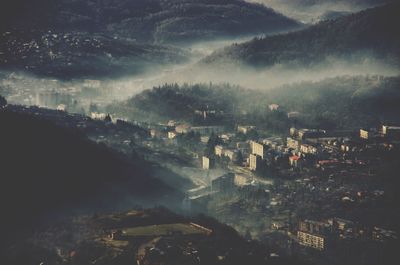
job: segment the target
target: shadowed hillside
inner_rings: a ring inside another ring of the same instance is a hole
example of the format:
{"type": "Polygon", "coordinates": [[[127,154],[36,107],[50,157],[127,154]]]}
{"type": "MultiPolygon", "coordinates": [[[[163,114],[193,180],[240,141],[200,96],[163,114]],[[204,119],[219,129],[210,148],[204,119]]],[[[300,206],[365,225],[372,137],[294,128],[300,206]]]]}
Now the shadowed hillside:
{"type": "Polygon", "coordinates": [[[77,209],[84,209],[88,207],[92,210],[106,208],[112,206],[117,207],[119,202],[124,201],[138,204],[143,201],[150,203],[168,203],[167,198],[172,204],[179,196],[177,192],[152,176],[150,166],[139,158],[130,161],[122,155],[103,146],[91,142],[77,132],[61,128],[49,122],[37,119],[31,116],[12,113],[5,111],[0,111],[0,120],[1,124],[0,139],[1,152],[0,156],[1,188],[1,199],[3,224],[25,225],[30,223],[32,218],[57,210],[66,210],[70,207],[77,209]]]}
{"type": "Polygon", "coordinates": [[[263,38],[257,38],[249,42],[237,45],[233,45],[215,53],[204,59],[202,63],[209,64],[231,63],[248,65],[256,67],[264,67],[276,64],[289,63],[295,65],[310,65],[316,63],[323,62],[326,58],[333,57],[342,58],[350,61],[359,57],[363,58],[374,57],[381,59],[385,59],[389,62],[397,64],[400,57],[400,39],[398,32],[397,25],[400,23],[398,14],[400,10],[400,4],[397,3],[371,9],[333,20],[327,20],[303,30],[291,33],[263,38]]]}

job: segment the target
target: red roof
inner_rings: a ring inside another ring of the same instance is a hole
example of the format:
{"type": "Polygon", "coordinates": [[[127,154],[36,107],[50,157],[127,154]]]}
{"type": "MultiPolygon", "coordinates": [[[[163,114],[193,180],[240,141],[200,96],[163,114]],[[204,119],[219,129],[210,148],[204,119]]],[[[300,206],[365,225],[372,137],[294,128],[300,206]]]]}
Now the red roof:
{"type": "Polygon", "coordinates": [[[294,155],[290,157],[290,159],[296,161],[300,159],[300,157],[296,155],[294,155]]]}

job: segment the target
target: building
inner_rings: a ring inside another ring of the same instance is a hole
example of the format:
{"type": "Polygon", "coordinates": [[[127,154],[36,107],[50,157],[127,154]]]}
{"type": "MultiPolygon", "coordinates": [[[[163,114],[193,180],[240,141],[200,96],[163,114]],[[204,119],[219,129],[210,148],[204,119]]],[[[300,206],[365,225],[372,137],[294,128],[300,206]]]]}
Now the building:
{"type": "Polygon", "coordinates": [[[215,161],[205,156],[203,156],[202,159],[202,168],[206,170],[213,168],[215,163],[213,162],[215,161]]]}
{"type": "Polygon", "coordinates": [[[299,150],[300,143],[299,142],[299,141],[294,139],[290,137],[288,137],[287,140],[287,147],[292,149],[296,151],[299,150]]]}
{"type": "Polygon", "coordinates": [[[321,235],[315,235],[310,233],[299,231],[297,233],[297,237],[299,244],[304,246],[313,248],[321,251],[325,249],[325,237],[321,235]]]}
{"type": "Polygon", "coordinates": [[[289,158],[289,162],[290,166],[297,168],[297,167],[301,167],[301,163],[302,161],[300,157],[296,155],[291,156],[289,158]]]}
{"type": "Polygon", "coordinates": [[[312,145],[307,144],[304,144],[300,145],[300,152],[306,154],[311,154],[316,155],[318,152],[318,148],[312,145]]]}
{"type": "Polygon", "coordinates": [[[368,140],[374,138],[378,136],[378,133],[376,129],[360,129],[360,138],[366,140],[368,140]]]}
{"type": "Polygon", "coordinates": [[[332,226],[333,225],[328,222],[317,221],[311,220],[305,220],[299,222],[299,229],[300,231],[309,233],[314,234],[326,234],[330,232],[332,226]]]}
{"type": "Polygon", "coordinates": [[[221,157],[224,155],[224,149],[221,145],[217,145],[214,147],[215,153],[215,155],[221,157]]]}
{"type": "Polygon", "coordinates": [[[372,239],[376,241],[384,242],[386,241],[393,240],[393,241],[398,239],[397,235],[395,231],[387,230],[382,228],[376,227],[374,227],[372,233],[372,239]]]}
{"type": "Polygon", "coordinates": [[[175,127],[175,129],[176,133],[181,134],[188,133],[191,128],[190,129],[190,125],[186,124],[182,124],[175,127]]]}
{"type": "Polygon", "coordinates": [[[233,149],[228,149],[224,151],[224,155],[230,159],[231,161],[236,162],[238,159],[238,151],[233,149]]]}
{"type": "Polygon", "coordinates": [[[246,134],[251,131],[255,130],[256,127],[254,126],[238,126],[237,129],[237,131],[241,133],[246,134]]]}
{"type": "Polygon", "coordinates": [[[368,140],[370,138],[370,134],[369,130],[364,129],[360,129],[360,138],[368,140]]]}
{"type": "Polygon", "coordinates": [[[310,129],[301,129],[299,130],[298,131],[298,138],[302,140],[304,140],[308,138],[322,138],[326,136],[326,131],[322,130],[310,129]]]}
{"type": "Polygon", "coordinates": [[[311,220],[305,220],[299,222],[299,230],[297,233],[297,237],[298,241],[301,245],[319,250],[324,250],[326,247],[326,235],[330,234],[331,225],[326,222],[315,221],[311,220]]]}
{"type": "Polygon", "coordinates": [[[209,142],[210,137],[208,136],[201,136],[200,139],[201,142],[206,144],[207,143],[209,142]]]}
{"type": "Polygon", "coordinates": [[[258,155],[254,154],[250,154],[249,159],[249,166],[250,170],[255,171],[261,168],[262,158],[258,155]]]}
{"type": "Polygon", "coordinates": [[[177,135],[176,132],[171,131],[169,132],[168,133],[168,139],[172,139],[176,138],[177,135]]]}
{"type": "Polygon", "coordinates": [[[251,141],[250,143],[251,149],[251,153],[260,156],[262,160],[263,159],[266,157],[268,146],[265,145],[254,141],[251,141]]]}
{"type": "Polygon", "coordinates": [[[295,138],[296,137],[298,136],[298,130],[296,128],[292,127],[290,129],[290,136],[295,138]]]}
{"type": "Polygon", "coordinates": [[[299,118],[301,115],[301,113],[299,112],[294,111],[292,112],[288,112],[287,115],[288,118],[291,119],[299,118]]]}
{"type": "Polygon", "coordinates": [[[280,106],[277,104],[271,104],[267,107],[271,110],[269,111],[277,111],[278,110],[280,106]]]}
{"type": "Polygon", "coordinates": [[[382,128],[382,132],[383,136],[388,137],[393,137],[400,138],[400,126],[391,126],[383,125],[382,128]]]}

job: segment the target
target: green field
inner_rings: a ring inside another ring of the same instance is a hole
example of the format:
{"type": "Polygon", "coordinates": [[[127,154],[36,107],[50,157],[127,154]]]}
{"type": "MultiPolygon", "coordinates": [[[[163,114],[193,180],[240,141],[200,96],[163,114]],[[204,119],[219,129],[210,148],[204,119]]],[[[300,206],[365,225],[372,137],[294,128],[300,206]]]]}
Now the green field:
{"type": "Polygon", "coordinates": [[[166,224],[146,226],[137,227],[124,229],[122,234],[125,236],[163,236],[172,234],[179,233],[183,235],[187,235],[206,234],[206,232],[201,229],[192,226],[189,224],[177,223],[175,224],[166,224]]]}

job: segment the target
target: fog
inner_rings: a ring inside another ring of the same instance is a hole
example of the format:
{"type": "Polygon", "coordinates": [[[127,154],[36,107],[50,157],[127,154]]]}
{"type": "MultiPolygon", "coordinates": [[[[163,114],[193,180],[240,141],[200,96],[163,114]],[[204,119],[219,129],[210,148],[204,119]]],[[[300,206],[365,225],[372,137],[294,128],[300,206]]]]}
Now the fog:
{"type": "Polygon", "coordinates": [[[201,64],[201,59],[215,51],[233,43],[240,43],[251,39],[247,38],[226,39],[214,41],[200,42],[183,47],[191,56],[189,62],[182,64],[171,64],[153,68],[142,74],[127,76],[120,78],[74,79],[67,81],[63,81],[52,78],[44,78],[25,73],[4,73],[0,79],[0,94],[4,95],[10,103],[29,105],[37,105],[46,107],[55,108],[60,104],[68,105],[75,100],[77,104],[73,109],[68,110],[74,112],[87,112],[91,103],[103,106],[115,101],[122,101],[144,90],[167,83],[188,84],[203,83],[228,83],[251,89],[271,89],[287,84],[291,84],[306,81],[319,81],[326,78],[347,75],[372,75],[395,76],[400,74],[398,66],[377,58],[366,52],[355,54],[350,58],[343,58],[327,57],[324,61],[307,66],[286,63],[258,69],[241,64],[230,62],[214,65],[201,64]],[[62,100],[57,94],[57,100],[43,102],[40,95],[44,93],[60,93],[68,97],[62,100]]]}
{"type": "Polygon", "coordinates": [[[387,2],[391,2],[384,0],[352,0],[348,1],[344,0],[304,0],[300,1],[286,0],[246,0],[247,2],[260,3],[272,8],[281,13],[287,16],[295,19],[300,21],[304,23],[314,23],[319,21],[326,13],[331,12],[357,12],[363,9],[381,4],[387,2]]]}
{"type": "Polygon", "coordinates": [[[193,64],[188,66],[172,68],[145,78],[119,80],[118,83],[124,83],[129,92],[136,93],[144,89],[166,83],[206,83],[210,82],[217,83],[229,83],[252,89],[271,89],[286,84],[295,83],[305,81],[318,81],[327,78],[345,75],[374,75],[395,76],[399,74],[399,69],[382,61],[370,57],[360,58],[354,61],[349,61],[332,57],[327,59],[323,62],[309,67],[295,66],[284,64],[278,64],[268,68],[260,69],[256,69],[244,66],[233,66],[228,64],[224,65],[212,66],[197,64],[193,64]]]}

